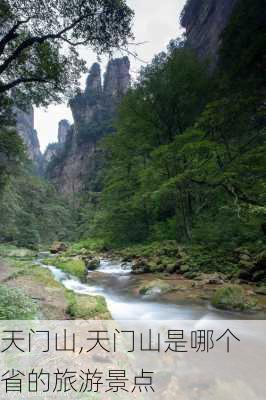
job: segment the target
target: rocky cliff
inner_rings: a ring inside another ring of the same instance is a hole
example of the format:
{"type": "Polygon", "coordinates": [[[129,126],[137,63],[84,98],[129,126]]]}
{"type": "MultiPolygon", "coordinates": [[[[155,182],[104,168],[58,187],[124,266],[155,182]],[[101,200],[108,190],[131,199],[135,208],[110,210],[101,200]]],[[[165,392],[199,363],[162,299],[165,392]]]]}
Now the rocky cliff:
{"type": "Polygon", "coordinates": [[[55,157],[60,157],[61,152],[63,152],[66,141],[71,129],[71,125],[67,120],[63,119],[58,124],[58,132],[57,137],[58,141],[54,143],[50,143],[47,147],[43,155],[43,168],[44,172],[45,172],[48,166],[52,161],[55,157]]]}
{"type": "Polygon", "coordinates": [[[17,107],[14,107],[14,111],[16,122],[16,128],[18,133],[22,139],[26,147],[27,154],[29,159],[32,160],[38,172],[40,172],[42,165],[42,154],[40,150],[40,146],[37,132],[34,128],[34,111],[32,106],[28,106],[23,110],[17,107]]]}
{"type": "Polygon", "coordinates": [[[100,171],[103,161],[103,154],[98,141],[104,136],[113,131],[112,122],[116,112],[118,105],[130,86],[130,64],[127,57],[111,60],[108,64],[103,83],[102,82],[101,69],[99,64],[95,63],[92,67],[88,76],[84,92],[80,92],[70,101],[70,105],[74,121],[74,125],[70,128],[62,123],[59,129],[61,138],[64,137],[65,141],[63,147],[50,162],[47,167],[47,176],[56,186],[59,191],[66,194],[72,194],[86,190],[99,191],[98,178],[98,172],[100,171]]]}
{"type": "Polygon", "coordinates": [[[69,131],[71,127],[70,123],[65,119],[64,119],[60,121],[58,125],[58,143],[60,144],[64,144],[66,141],[69,131]]]}
{"type": "Polygon", "coordinates": [[[217,62],[218,52],[221,41],[221,35],[227,24],[234,7],[238,0],[188,0],[181,17],[181,25],[185,28],[188,44],[195,49],[198,55],[202,59],[209,58],[213,67],[217,62]]]}

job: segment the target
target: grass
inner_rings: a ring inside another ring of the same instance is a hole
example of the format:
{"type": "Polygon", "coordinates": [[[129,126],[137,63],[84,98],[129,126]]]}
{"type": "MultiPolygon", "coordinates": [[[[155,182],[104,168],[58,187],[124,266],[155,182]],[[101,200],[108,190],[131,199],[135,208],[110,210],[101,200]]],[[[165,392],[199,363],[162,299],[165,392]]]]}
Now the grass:
{"type": "Polygon", "coordinates": [[[57,267],[65,272],[75,276],[81,279],[82,280],[85,278],[86,274],[86,268],[85,264],[83,260],[78,258],[68,258],[60,256],[56,257],[51,260],[51,259],[44,260],[44,263],[49,265],[51,263],[57,267]]]}
{"type": "Polygon", "coordinates": [[[70,251],[77,252],[77,254],[80,250],[85,249],[89,251],[101,251],[104,247],[104,241],[103,241],[99,239],[95,239],[87,238],[89,239],[85,239],[71,245],[70,251]]]}
{"type": "Polygon", "coordinates": [[[0,244],[0,256],[4,257],[19,258],[33,258],[36,254],[37,253],[33,251],[25,248],[17,248],[16,246],[9,244],[0,244]]]}
{"type": "Polygon", "coordinates": [[[75,319],[82,319],[86,320],[93,319],[102,320],[111,319],[111,316],[107,308],[106,302],[103,296],[97,296],[77,295],[71,291],[66,291],[66,295],[69,305],[67,310],[69,315],[75,319]]]}
{"type": "Polygon", "coordinates": [[[0,285],[0,320],[30,320],[35,318],[37,314],[38,308],[36,303],[29,297],[26,294],[22,289],[15,288],[11,288],[5,285],[0,285]]]}
{"type": "MultiPolygon", "coordinates": [[[[18,249],[9,246],[6,248],[2,245],[5,263],[9,270],[9,274],[4,279],[4,284],[0,285],[0,319],[33,319],[37,317],[47,319],[65,319],[67,315],[74,319],[111,319],[104,297],[96,296],[78,295],[71,291],[65,289],[61,283],[56,281],[50,271],[32,263],[32,258],[27,260],[24,258],[10,257],[10,254],[19,254],[18,249]],[[23,286],[23,290],[17,288],[17,286],[23,286]]],[[[83,279],[86,271],[85,264],[81,259],[58,256],[52,259],[47,259],[47,264],[52,263],[67,272],[83,279]]]]}

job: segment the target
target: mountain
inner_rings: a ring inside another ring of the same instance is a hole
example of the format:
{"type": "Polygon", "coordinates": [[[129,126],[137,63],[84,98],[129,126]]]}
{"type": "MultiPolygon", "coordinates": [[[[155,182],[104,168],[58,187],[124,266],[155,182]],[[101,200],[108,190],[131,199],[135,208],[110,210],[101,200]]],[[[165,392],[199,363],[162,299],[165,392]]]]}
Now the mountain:
{"type": "Polygon", "coordinates": [[[112,124],[118,105],[130,86],[130,63],[127,57],[110,60],[104,75],[104,82],[102,83],[101,67],[98,63],[93,64],[88,75],[84,92],[80,92],[70,101],[70,105],[73,116],[74,123],[72,127],[61,121],[59,128],[59,142],[63,140],[64,144],[55,153],[48,164],[46,171],[48,177],[55,185],[60,193],[71,194],[88,190],[99,190],[99,186],[97,175],[103,163],[103,153],[99,145],[99,141],[106,135],[115,132],[112,124]]]}
{"type": "Polygon", "coordinates": [[[32,161],[35,167],[37,172],[41,173],[43,157],[40,149],[40,145],[37,132],[34,128],[34,111],[32,106],[29,105],[24,109],[14,106],[13,110],[15,115],[16,124],[16,128],[18,133],[22,139],[25,145],[28,158],[32,161]]]}
{"type": "Polygon", "coordinates": [[[216,65],[218,57],[218,53],[221,42],[221,35],[227,24],[234,8],[238,0],[188,0],[188,1],[183,10],[181,17],[181,25],[186,29],[186,36],[188,43],[196,52],[201,59],[209,58],[213,67],[216,65]]]}

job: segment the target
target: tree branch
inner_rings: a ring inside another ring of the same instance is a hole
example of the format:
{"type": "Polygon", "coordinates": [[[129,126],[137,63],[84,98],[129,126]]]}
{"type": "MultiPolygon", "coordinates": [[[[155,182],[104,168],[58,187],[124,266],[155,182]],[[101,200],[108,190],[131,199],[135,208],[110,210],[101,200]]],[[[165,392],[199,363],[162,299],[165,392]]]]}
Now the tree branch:
{"type": "Polygon", "coordinates": [[[226,184],[221,182],[219,183],[211,183],[204,181],[198,181],[194,179],[190,179],[191,182],[200,185],[204,185],[211,188],[216,188],[220,187],[224,189],[229,195],[235,198],[237,193],[239,200],[240,200],[247,204],[253,205],[256,206],[262,206],[264,205],[255,200],[250,198],[238,188],[235,185],[231,184],[231,188],[226,184]]]}
{"type": "Polygon", "coordinates": [[[50,81],[50,80],[43,78],[31,77],[33,78],[19,78],[7,84],[2,85],[1,83],[0,86],[0,93],[6,92],[14,87],[24,83],[38,82],[41,83],[49,83],[50,81]]]}
{"type": "Polygon", "coordinates": [[[62,36],[66,33],[71,30],[88,16],[89,15],[85,14],[84,15],[77,19],[71,24],[63,29],[61,31],[54,34],[49,34],[39,37],[38,36],[34,37],[30,37],[22,42],[10,56],[4,61],[2,65],[0,65],[0,74],[2,74],[14,60],[18,58],[23,51],[31,46],[36,43],[41,44],[45,42],[46,40],[63,39],[62,36]]]}
{"type": "Polygon", "coordinates": [[[8,43],[17,37],[18,35],[16,32],[19,27],[23,24],[27,23],[30,19],[30,17],[25,20],[16,22],[13,26],[7,33],[0,41],[0,54],[3,54],[5,47],[8,43]]]}

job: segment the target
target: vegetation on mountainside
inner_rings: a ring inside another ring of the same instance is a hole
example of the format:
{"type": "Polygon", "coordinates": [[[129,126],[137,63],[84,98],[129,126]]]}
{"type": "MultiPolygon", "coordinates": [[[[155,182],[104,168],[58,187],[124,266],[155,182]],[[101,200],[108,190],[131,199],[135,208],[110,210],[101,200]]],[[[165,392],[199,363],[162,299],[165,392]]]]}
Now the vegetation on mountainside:
{"type": "Polygon", "coordinates": [[[73,222],[71,220],[71,208],[58,194],[52,185],[35,176],[29,171],[24,169],[15,177],[11,177],[3,190],[0,194],[0,212],[1,216],[0,225],[0,240],[3,242],[10,242],[22,247],[22,246],[35,249],[41,244],[45,245],[56,239],[72,239],[73,222]]]}
{"type": "MultiPolygon", "coordinates": [[[[138,80],[122,101],[116,123],[116,133],[104,138],[102,150],[106,156],[106,168],[95,176],[93,182],[85,183],[89,190],[72,199],[75,208],[74,212],[47,184],[24,173],[8,181],[9,171],[1,169],[0,182],[5,182],[6,188],[0,200],[1,221],[0,230],[1,239],[32,247],[56,239],[84,239],[75,249],[104,249],[130,247],[123,253],[139,255],[147,258],[146,263],[150,272],[176,271],[176,253],[179,248],[177,244],[182,247],[183,271],[191,277],[204,272],[224,272],[235,278],[245,277],[256,282],[265,280],[265,256],[260,262],[259,255],[264,254],[266,229],[266,176],[265,153],[266,149],[265,112],[265,27],[263,23],[264,6],[262,1],[240,0],[223,35],[218,68],[210,77],[207,64],[199,61],[193,51],[187,47],[187,43],[179,40],[171,41],[167,51],[157,55],[151,63],[142,70],[138,80]],[[154,261],[158,251],[168,251],[171,246],[174,254],[159,254],[159,260],[154,261]]],[[[0,141],[0,153],[17,154],[21,154],[21,143],[14,143],[9,150],[2,135],[0,141]]],[[[77,262],[76,266],[68,260],[62,260],[61,268],[81,276],[83,267],[77,262]]],[[[82,144],[86,137],[96,133],[84,125],[79,139],[82,144]]],[[[60,165],[68,150],[68,146],[53,159],[54,165],[60,165]]],[[[47,47],[44,59],[50,60],[50,46],[47,47]]],[[[39,102],[48,100],[41,91],[42,99],[36,98],[39,102]]],[[[8,110],[6,98],[4,110],[8,110]]]]}
{"type": "Polygon", "coordinates": [[[14,103],[23,110],[27,104],[47,106],[52,102],[59,102],[73,94],[78,87],[81,74],[86,71],[86,62],[80,57],[77,47],[81,45],[90,47],[98,53],[111,52],[117,48],[125,48],[131,36],[131,21],[134,14],[124,1],[96,0],[92,3],[81,0],[36,1],[28,0],[22,2],[13,0],[0,0],[0,141],[0,241],[10,241],[22,246],[36,247],[40,243],[50,242],[56,238],[69,238],[68,231],[72,231],[72,219],[68,205],[57,198],[55,191],[48,184],[33,176],[35,172],[29,173],[25,164],[24,145],[14,129],[15,119],[13,112],[14,103]]]}
{"type": "Polygon", "coordinates": [[[80,225],[87,236],[103,239],[107,247],[119,247],[156,241],[172,240],[191,246],[203,246],[207,252],[216,252],[218,245],[226,255],[239,246],[253,247],[260,251],[265,247],[266,219],[266,189],[265,182],[266,172],[265,157],[266,145],[264,89],[263,85],[265,29],[257,29],[261,19],[255,16],[263,12],[262,3],[244,0],[234,13],[223,36],[219,67],[214,76],[206,75],[206,66],[199,61],[185,43],[177,41],[171,42],[167,53],[162,53],[155,57],[152,63],[143,69],[138,81],[122,102],[117,121],[117,133],[105,139],[104,146],[107,156],[107,164],[103,180],[104,188],[102,194],[89,204],[80,225]],[[249,64],[246,56],[247,48],[244,43],[249,36],[249,64]],[[242,65],[243,79],[235,79],[242,65]],[[248,25],[241,19],[252,14],[248,25]],[[235,35],[241,25],[241,35],[235,35]],[[256,45],[253,50],[250,38],[256,45]]]}
{"type": "Polygon", "coordinates": [[[17,171],[21,162],[25,159],[24,145],[21,139],[17,134],[15,130],[10,129],[3,127],[1,118],[0,114],[0,196],[10,176],[14,175],[17,171]]]}

